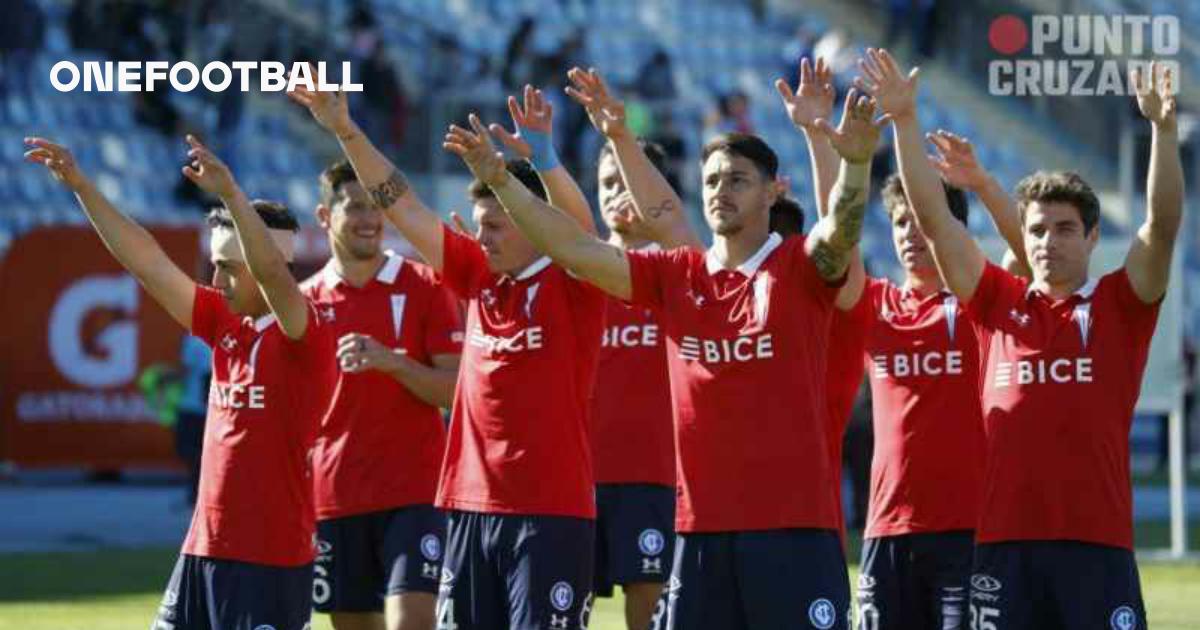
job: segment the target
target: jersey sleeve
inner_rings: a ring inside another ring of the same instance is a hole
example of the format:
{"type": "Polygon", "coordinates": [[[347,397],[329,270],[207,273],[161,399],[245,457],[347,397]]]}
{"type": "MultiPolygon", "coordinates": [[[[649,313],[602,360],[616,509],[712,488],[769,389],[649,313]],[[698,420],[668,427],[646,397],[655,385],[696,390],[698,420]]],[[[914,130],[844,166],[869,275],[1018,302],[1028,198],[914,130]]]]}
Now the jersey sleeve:
{"type": "Polygon", "coordinates": [[[482,280],[489,272],[485,254],[477,241],[443,224],[443,257],[441,275],[444,285],[464,300],[472,299],[482,280]]]}
{"type": "Polygon", "coordinates": [[[1016,277],[988,260],[985,266],[977,287],[969,302],[964,307],[964,311],[978,327],[992,328],[997,317],[1001,316],[1014,307],[1026,288],[1026,282],[1016,277]]]}
{"type": "Polygon", "coordinates": [[[218,290],[196,284],[193,305],[191,334],[198,338],[210,347],[215,346],[218,336],[223,329],[236,322],[237,318],[229,309],[218,290]]]}
{"type": "Polygon", "coordinates": [[[432,357],[441,354],[460,354],[462,350],[463,334],[463,321],[460,303],[449,290],[439,284],[434,284],[431,290],[429,309],[425,323],[423,342],[427,354],[432,357]]]}
{"type": "Polygon", "coordinates": [[[1152,303],[1146,303],[1134,291],[1126,269],[1123,267],[1102,278],[1101,282],[1106,285],[1110,285],[1114,300],[1126,324],[1126,329],[1129,333],[1136,347],[1145,347],[1149,345],[1154,333],[1161,305],[1166,295],[1152,303]]]}
{"type": "Polygon", "coordinates": [[[806,248],[806,238],[798,236],[786,239],[781,247],[786,247],[791,261],[790,267],[797,271],[800,283],[804,290],[819,302],[828,305],[833,305],[840,290],[846,283],[849,273],[849,265],[838,280],[830,282],[821,276],[806,248]]]}
{"type": "Polygon", "coordinates": [[[675,266],[685,264],[686,251],[681,247],[667,252],[658,250],[626,251],[630,269],[631,289],[630,303],[661,309],[665,302],[665,294],[669,275],[675,266]]]}

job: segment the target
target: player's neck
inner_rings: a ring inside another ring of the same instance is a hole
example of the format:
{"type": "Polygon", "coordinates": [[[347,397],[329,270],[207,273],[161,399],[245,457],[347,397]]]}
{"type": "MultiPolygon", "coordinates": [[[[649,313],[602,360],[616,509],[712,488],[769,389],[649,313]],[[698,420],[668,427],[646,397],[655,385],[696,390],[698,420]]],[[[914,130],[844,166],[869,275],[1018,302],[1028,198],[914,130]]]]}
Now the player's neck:
{"type": "Polygon", "coordinates": [[[714,235],[712,250],[717,261],[726,269],[735,269],[752,257],[763,247],[770,235],[770,232],[753,233],[744,230],[731,236],[714,235]]]}
{"type": "Polygon", "coordinates": [[[944,284],[936,270],[931,273],[920,273],[909,271],[906,273],[905,286],[908,290],[919,295],[924,296],[932,295],[939,292],[944,288],[944,284]]]}
{"type": "Polygon", "coordinates": [[[359,259],[349,256],[334,255],[333,262],[335,272],[345,281],[353,287],[361,287],[368,283],[379,271],[386,262],[386,257],[382,252],[378,252],[374,257],[367,259],[359,259]]]}
{"type": "Polygon", "coordinates": [[[1034,290],[1041,293],[1054,301],[1064,300],[1079,291],[1088,281],[1088,277],[1085,276],[1057,283],[1052,283],[1045,280],[1035,278],[1030,286],[1034,290]]]}

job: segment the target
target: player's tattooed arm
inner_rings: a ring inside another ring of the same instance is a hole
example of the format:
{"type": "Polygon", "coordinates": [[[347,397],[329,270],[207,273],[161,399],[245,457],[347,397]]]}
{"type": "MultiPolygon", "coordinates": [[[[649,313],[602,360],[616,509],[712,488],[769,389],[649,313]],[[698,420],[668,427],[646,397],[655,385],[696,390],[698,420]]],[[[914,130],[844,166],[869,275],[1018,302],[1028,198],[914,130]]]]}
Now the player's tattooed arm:
{"type": "Polygon", "coordinates": [[[874,100],[851,89],[846,97],[840,126],[835,129],[826,119],[819,119],[813,124],[828,140],[841,159],[838,175],[830,196],[829,212],[819,219],[806,243],[808,252],[822,277],[828,281],[840,280],[846,272],[860,238],[869,185],[871,161],[881,132],[882,122],[872,120],[876,105],[874,100]]]}
{"type": "Polygon", "coordinates": [[[230,215],[237,240],[245,257],[245,263],[285,335],[292,339],[302,339],[307,328],[309,313],[309,306],[288,266],[288,261],[273,239],[267,226],[236,181],[228,166],[194,136],[188,135],[186,139],[190,149],[188,153],[189,163],[183,169],[183,174],[204,191],[220,198],[230,215]]]}
{"type": "Polygon", "coordinates": [[[361,130],[350,115],[346,95],[340,92],[311,91],[299,84],[295,90],[288,93],[290,98],[306,108],[319,125],[335,136],[344,154],[353,167],[359,182],[368,193],[372,200],[422,256],[431,267],[440,272],[442,264],[442,225],[438,215],[425,206],[412,189],[407,179],[361,130]]]}
{"type": "Polygon", "coordinates": [[[982,277],[986,262],[984,254],[965,227],[950,212],[940,177],[927,157],[916,112],[916,98],[919,70],[915,67],[905,76],[887,51],[868,49],[867,60],[858,60],[862,76],[855,79],[855,85],[875,97],[886,118],[893,122],[894,141],[898,168],[908,203],[920,229],[927,239],[945,286],[963,302],[969,302],[982,277]]]}
{"type": "Polygon", "coordinates": [[[614,95],[600,74],[594,69],[574,68],[567,73],[571,83],[566,92],[585,109],[593,125],[607,140],[632,202],[630,207],[649,237],[667,249],[684,246],[702,249],[703,245],[689,223],[683,208],[682,200],[666,178],[651,161],[636,137],[626,126],[624,103],[614,95]]]}
{"type": "Polygon", "coordinates": [[[1147,208],[1145,220],[1136,232],[1126,260],[1126,271],[1133,289],[1143,302],[1152,303],[1162,298],[1167,288],[1172,255],[1182,218],[1184,191],[1184,174],[1181,161],[1176,115],[1176,103],[1173,86],[1175,80],[1170,69],[1156,62],[1150,64],[1148,77],[1135,70],[1132,79],[1140,112],[1152,125],[1152,140],[1147,178],[1147,208]]]}
{"type": "Polygon", "coordinates": [[[488,186],[517,226],[534,247],[577,276],[620,299],[630,300],[632,289],[629,263],[622,249],[604,242],[586,231],[572,218],[541,200],[507,171],[502,157],[488,141],[486,130],[473,131],[452,125],[444,140],[443,147],[461,158],[477,179],[488,186]]]}
{"type": "Polygon", "coordinates": [[[195,287],[195,282],[171,260],[149,232],[115,207],[110,202],[78,165],[70,151],[65,147],[43,138],[24,138],[28,147],[24,156],[27,161],[45,166],[53,177],[74,193],[78,203],[108,250],[142,285],[151,296],[180,324],[190,330],[195,287]]]}
{"type": "Polygon", "coordinates": [[[1016,275],[1028,278],[1032,276],[1024,248],[1020,217],[1013,199],[998,181],[986,171],[975,155],[973,148],[969,140],[944,130],[926,134],[926,138],[935,146],[935,153],[929,160],[947,183],[960,189],[976,194],[989,212],[997,231],[1009,246],[1004,266],[1016,275]]]}

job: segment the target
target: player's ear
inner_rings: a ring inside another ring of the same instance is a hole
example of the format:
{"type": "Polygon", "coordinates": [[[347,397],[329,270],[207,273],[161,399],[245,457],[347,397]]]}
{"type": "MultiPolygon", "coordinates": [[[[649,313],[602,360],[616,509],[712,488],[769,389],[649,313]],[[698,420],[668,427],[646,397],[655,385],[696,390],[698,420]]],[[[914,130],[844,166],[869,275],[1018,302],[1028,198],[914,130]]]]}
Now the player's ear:
{"type": "Polygon", "coordinates": [[[315,210],[315,215],[318,223],[323,229],[327,229],[330,227],[331,213],[331,209],[324,204],[318,204],[315,210]]]}

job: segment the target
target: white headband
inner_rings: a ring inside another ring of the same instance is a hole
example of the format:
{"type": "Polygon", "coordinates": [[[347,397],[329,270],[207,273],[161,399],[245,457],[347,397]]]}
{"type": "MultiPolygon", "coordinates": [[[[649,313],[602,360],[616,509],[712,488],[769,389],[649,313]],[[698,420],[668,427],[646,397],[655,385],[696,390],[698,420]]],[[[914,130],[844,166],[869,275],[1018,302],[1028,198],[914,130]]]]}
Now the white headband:
{"type": "MultiPolygon", "coordinates": [[[[210,242],[210,248],[214,258],[245,262],[245,256],[235,230],[224,226],[213,227],[210,242]]],[[[286,261],[290,263],[294,260],[295,246],[295,233],[289,230],[277,229],[268,229],[269,234],[286,261]]]]}

